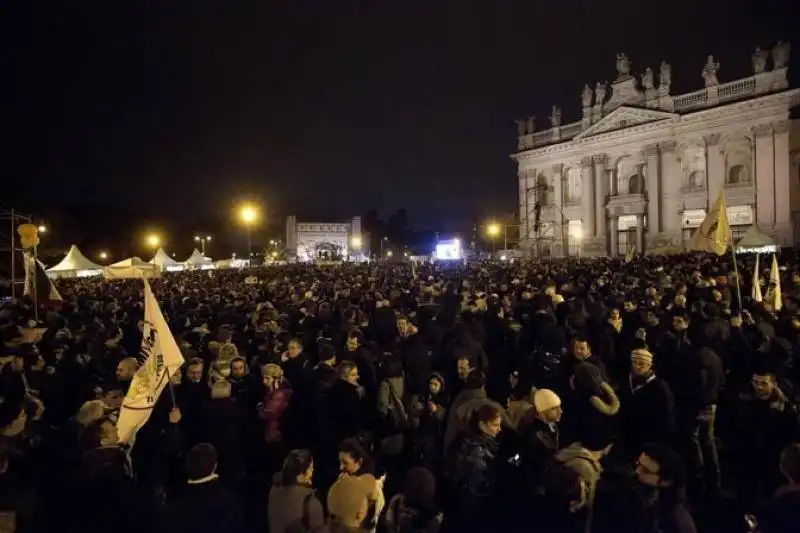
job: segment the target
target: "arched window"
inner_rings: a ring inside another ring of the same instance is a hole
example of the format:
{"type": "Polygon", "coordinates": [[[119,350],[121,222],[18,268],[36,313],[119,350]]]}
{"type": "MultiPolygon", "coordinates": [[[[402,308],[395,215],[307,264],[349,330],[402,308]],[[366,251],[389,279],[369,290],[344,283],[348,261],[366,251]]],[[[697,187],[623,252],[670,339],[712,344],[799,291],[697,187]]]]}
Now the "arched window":
{"type": "Polygon", "coordinates": [[[702,190],[705,185],[705,173],[701,170],[694,170],[689,174],[688,179],[688,188],[691,190],[702,190]]]}
{"type": "Polygon", "coordinates": [[[749,170],[742,164],[737,164],[728,169],[727,184],[733,186],[742,185],[746,185],[751,182],[749,170]]]}

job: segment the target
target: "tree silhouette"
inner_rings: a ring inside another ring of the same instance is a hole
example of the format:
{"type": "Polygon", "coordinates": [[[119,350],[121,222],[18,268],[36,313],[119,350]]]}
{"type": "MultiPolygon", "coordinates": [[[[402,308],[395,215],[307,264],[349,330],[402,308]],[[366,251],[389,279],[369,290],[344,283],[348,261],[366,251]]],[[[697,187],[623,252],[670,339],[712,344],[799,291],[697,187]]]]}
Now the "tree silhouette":
{"type": "Polygon", "coordinates": [[[407,211],[405,208],[398,208],[390,217],[388,223],[388,237],[394,245],[398,245],[405,246],[409,244],[410,237],[412,232],[407,211]]]}
{"type": "Polygon", "coordinates": [[[379,213],[374,209],[368,209],[362,217],[362,236],[365,249],[364,251],[368,253],[376,253],[380,248],[380,240],[385,236],[386,230],[384,221],[380,217],[379,213]]]}

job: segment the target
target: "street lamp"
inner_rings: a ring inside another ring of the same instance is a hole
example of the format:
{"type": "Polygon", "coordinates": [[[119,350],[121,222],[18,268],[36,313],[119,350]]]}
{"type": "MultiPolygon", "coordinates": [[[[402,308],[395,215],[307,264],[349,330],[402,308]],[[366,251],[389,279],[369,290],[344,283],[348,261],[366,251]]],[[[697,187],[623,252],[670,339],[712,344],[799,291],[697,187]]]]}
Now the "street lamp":
{"type": "Polygon", "coordinates": [[[245,225],[247,233],[248,268],[251,264],[252,258],[251,245],[251,231],[252,227],[257,221],[259,217],[258,209],[254,206],[250,204],[244,204],[239,209],[239,217],[243,224],[245,225]]]}
{"type": "Polygon", "coordinates": [[[99,259],[103,260],[104,261],[108,259],[108,253],[104,251],[99,253],[99,259]]]}
{"type": "Polygon", "coordinates": [[[161,245],[161,239],[159,235],[155,234],[149,234],[146,238],[145,242],[149,247],[156,248],[161,245]]]}
{"type": "Polygon", "coordinates": [[[389,241],[388,237],[383,237],[380,242],[381,252],[381,256],[385,255],[384,254],[384,243],[388,243],[389,241]]]}
{"type": "Polygon", "coordinates": [[[392,250],[388,250],[386,253],[386,257],[389,258],[390,258],[394,255],[393,254],[392,250]]]}
{"type": "Polygon", "coordinates": [[[491,238],[492,244],[492,253],[494,254],[496,250],[496,239],[500,232],[500,225],[496,223],[490,223],[487,228],[487,232],[491,238]]]}
{"type": "Polygon", "coordinates": [[[203,256],[205,256],[206,252],[206,243],[211,241],[213,237],[209,236],[196,236],[195,235],[194,240],[201,243],[201,251],[203,256]]]}
{"type": "Polygon", "coordinates": [[[47,227],[44,225],[39,225],[37,229],[39,233],[46,233],[47,231],[47,227]]]}

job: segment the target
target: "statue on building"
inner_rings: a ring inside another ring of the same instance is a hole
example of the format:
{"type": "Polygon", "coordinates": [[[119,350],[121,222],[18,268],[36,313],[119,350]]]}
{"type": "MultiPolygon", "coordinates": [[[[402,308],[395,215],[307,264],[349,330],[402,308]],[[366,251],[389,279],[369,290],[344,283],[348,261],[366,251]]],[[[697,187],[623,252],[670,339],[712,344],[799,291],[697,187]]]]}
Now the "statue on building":
{"type": "Polygon", "coordinates": [[[593,93],[588,84],[586,84],[583,90],[582,95],[582,108],[588,108],[592,106],[593,93]]]}
{"type": "Polygon", "coordinates": [[[757,47],[751,57],[754,73],[755,74],[760,74],[764,72],[766,67],[766,63],[768,55],[769,55],[767,51],[764,51],[757,47]]]}
{"type": "Polygon", "coordinates": [[[702,72],[702,76],[705,82],[705,87],[710,87],[719,85],[719,81],[717,75],[720,66],[719,62],[715,61],[713,55],[709,55],[706,63],[704,67],[702,72]]]}
{"type": "Polygon", "coordinates": [[[783,41],[779,41],[772,50],[773,66],[774,69],[778,69],[786,67],[788,63],[791,49],[790,43],[784,43],[783,41]]]}
{"type": "Polygon", "coordinates": [[[649,90],[654,88],[654,76],[651,68],[649,66],[642,75],[641,80],[642,84],[645,89],[649,90]]]}
{"type": "Polygon", "coordinates": [[[602,105],[605,101],[607,84],[605,82],[601,83],[602,82],[597,82],[595,90],[595,101],[596,105],[602,105]]]}
{"type": "Polygon", "coordinates": [[[631,64],[628,58],[625,54],[619,53],[621,54],[617,54],[616,63],[616,68],[618,73],[618,77],[621,78],[626,77],[630,75],[631,64]]]}
{"type": "Polygon", "coordinates": [[[522,119],[518,119],[514,121],[517,124],[518,134],[519,137],[525,136],[527,132],[526,129],[526,121],[522,119]]]}
{"type": "Polygon", "coordinates": [[[528,134],[533,134],[535,131],[535,115],[532,115],[527,118],[527,130],[528,134]]]}
{"type": "Polygon", "coordinates": [[[668,88],[671,84],[671,65],[665,61],[662,61],[660,67],[659,85],[663,86],[668,88]]]}
{"type": "Polygon", "coordinates": [[[554,105],[552,108],[552,112],[549,118],[552,128],[560,127],[561,123],[561,111],[559,107],[554,105]]]}

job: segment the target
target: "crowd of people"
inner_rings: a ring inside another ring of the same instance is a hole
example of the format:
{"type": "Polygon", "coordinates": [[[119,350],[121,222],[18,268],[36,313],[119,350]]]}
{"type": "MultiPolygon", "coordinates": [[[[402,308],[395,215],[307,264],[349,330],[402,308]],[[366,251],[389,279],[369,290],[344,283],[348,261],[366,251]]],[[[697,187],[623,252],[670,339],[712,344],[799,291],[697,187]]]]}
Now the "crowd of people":
{"type": "Polygon", "coordinates": [[[282,533],[521,531],[668,533],[759,531],[766,533],[800,531],[800,440],[797,403],[800,390],[800,275],[791,249],[782,255],[782,305],[750,299],[753,259],[739,258],[740,303],[730,256],[692,255],[623,259],[572,259],[508,263],[287,265],[249,269],[166,273],[151,286],[187,363],[175,374],[131,446],[119,446],[114,422],[138,366],[144,313],[142,282],[74,278],[55,281],[64,301],[59,309],[34,309],[29,299],[6,303],[0,310],[2,333],[0,384],[0,531],[14,531],[282,533]],[[47,329],[35,339],[26,334],[31,327],[47,329]]]}

